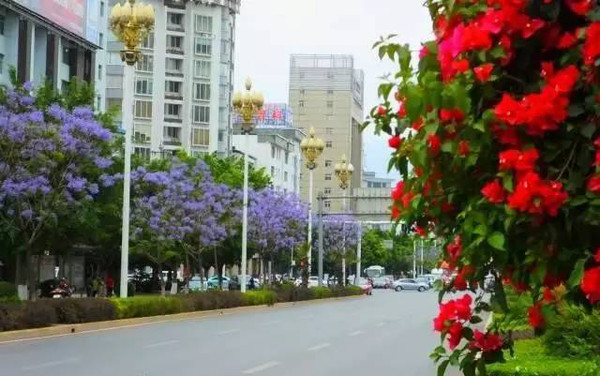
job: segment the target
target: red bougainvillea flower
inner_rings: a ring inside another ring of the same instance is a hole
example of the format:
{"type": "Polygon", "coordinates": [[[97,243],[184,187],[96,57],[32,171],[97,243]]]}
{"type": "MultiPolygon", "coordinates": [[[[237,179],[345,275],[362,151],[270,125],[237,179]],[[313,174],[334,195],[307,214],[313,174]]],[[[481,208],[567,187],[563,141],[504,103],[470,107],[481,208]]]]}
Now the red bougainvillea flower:
{"type": "Polygon", "coordinates": [[[441,109],[439,112],[439,117],[441,122],[445,124],[452,123],[452,122],[461,123],[463,122],[465,118],[465,114],[464,113],[461,109],[455,108],[453,109],[441,109]]]}
{"type": "Polygon", "coordinates": [[[581,285],[581,289],[584,293],[588,300],[593,304],[600,301],[600,266],[591,268],[585,271],[584,274],[581,285]]]}
{"type": "Polygon", "coordinates": [[[565,0],[566,3],[573,13],[583,16],[587,15],[592,8],[594,4],[591,0],[565,0]]]}
{"type": "Polygon", "coordinates": [[[534,328],[542,328],[545,324],[545,319],[542,312],[542,307],[540,301],[533,306],[528,309],[528,317],[530,326],[534,328]]]}
{"type": "Polygon", "coordinates": [[[419,59],[421,60],[426,57],[431,53],[426,45],[423,45],[419,52],[419,59]]]}
{"type": "Polygon", "coordinates": [[[416,225],[414,229],[414,232],[420,236],[422,237],[426,237],[427,235],[427,230],[424,228],[420,226],[416,225]]]}
{"type": "Polygon", "coordinates": [[[600,150],[597,150],[595,154],[594,166],[599,167],[600,167],[600,150]]]}
{"type": "Polygon", "coordinates": [[[464,274],[463,273],[459,273],[455,278],[453,282],[453,286],[456,290],[460,291],[464,291],[468,288],[468,284],[464,274]]]}
{"type": "Polygon", "coordinates": [[[567,201],[568,195],[564,192],[562,184],[557,182],[549,182],[541,180],[538,174],[533,172],[527,172],[520,178],[513,194],[508,197],[508,205],[513,209],[532,214],[547,214],[551,216],[556,216],[560,207],[567,201]]]}
{"type": "Polygon", "coordinates": [[[499,169],[505,171],[510,170],[514,170],[520,172],[533,171],[535,164],[539,157],[539,152],[534,148],[522,152],[518,150],[512,149],[499,153],[499,169]]]}
{"type": "Polygon", "coordinates": [[[394,188],[391,193],[392,199],[395,201],[400,201],[405,190],[405,185],[404,181],[399,181],[394,188]]]}
{"type": "Polygon", "coordinates": [[[600,149],[600,137],[598,137],[594,142],[594,147],[598,149],[600,149]]]}
{"type": "Polygon", "coordinates": [[[506,192],[498,180],[493,181],[488,183],[482,188],[481,192],[487,200],[494,204],[499,204],[504,202],[506,196],[506,192]]]}
{"type": "Polygon", "coordinates": [[[377,115],[380,116],[385,116],[387,113],[387,111],[385,107],[381,106],[379,106],[377,110],[377,115]]]}
{"type": "Polygon", "coordinates": [[[594,256],[594,260],[599,263],[600,263],[600,249],[599,247],[596,251],[596,252],[594,256]]]}
{"type": "Polygon", "coordinates": [[[560,36],[560,37],[557,44],[556,43],[557,48],[562,49],[567,49],[571,47],[575,44],[577,43],[577,39],[574,33],[569,33],[567,32],[560,36]]]}
{"type": "Polygon", "coordinates": [[[460,322],[456,321],[452,323],[448,329],[448,336],[447,338],[448,342],[448,346],[450,350],[454,350],[460,343],[462,339],[462,336],[463,326],[460,322]]]}
{"type": "Polygon", "coordinates": [[[470,69],[470,65],[468,60],[466,59],[462,59],[460,60],[452,61],[451,66],[454,71],[458,73],[463,73],[469,70],[470,69]]]}
{"type": "Polygon", "coordinates": [[[494,67],[495,66],[491,63],[487,63],[474,68],[474,73],[477,80],[483,83],[488,81],[490,77],[494,67]]]}
{"type": "Polygon", "coordinates": [[[453,323],[451,322],[460,321],[465,322],[471,319],[472,315],[471,307],[472,299],[471,295],[465,295],[458,299],[448,300],[447,302],[439,304],[439,311],[438,315],[434,320],[434,330],[441,332],[448,328],[453,323]]]}
{"type": "Polygon", "coordinates": [[[423,119],[421,116],[419,119],[411,124],[412,129],[413,129],[418,132],[423,126],[423,119]]]}
{"type": "Polygon", "coordinates": [[[459,259],[462,253],[463,248],[462,241],[461,237],[457,235],[452,242],[448,244],[446,248],[449,258],[450,264],[455,265],[459,259]]]}
{"type": "Polygon", "coordinates": [[[394,135],[388,140],[388,144],[390,148],[396,149],[396,150],[400,148],[403,142],[399,135],[394,135]]]}
{"type": "Polygon", "coordinates": [[[500,33],[504,27],[506,22],[506,13],[500,10],[496,10],[490,7],[484,15],[479,18],[477,22],[480,29],[488,32],[495,35],[500,33]]]}
{"type": "Polygon", "coordinates": [[[519,102],[514,99],[511,95],[504,93],[501,100],[495,107],[494,112],[498,119],[507,123],[511,125],[517,125],[520,121],[518,116],[521,110],[521,106],[519,102]]]}
{"type": "Polygon", "coordinates": [[[478,24],[474,23],[468,25],[463,28],[457,27],[455,30],[455,34],[460,32],[460,48],[460,52],[466,52],[474,50],[487,50],[491,48],[492,44],[492,40],[489,32],[480,28],[478,24]]]}
{"type": "Polygon", "coordinates": [[[468,156],[470,153],[470,145],[468,141],[462,140],[461,140],[458,145],[458,151],[459,155],[464,156],[468,156]]]}
{"type": "Polygon", "coordinates": [[[454,211],[455,209],[454,205],[448,202],[445,202],[441,204],[441,208],[442,212],[446,213],[450,213],[454,211]]]}
{"type": "Polygon", "coordinates": [[[473,334],[473,340],[469,343],[469,347],[474,350],[478,350],[487,353],[492,353],[496,351],[501,349],[504,343],[502,338],[500,335],[492,333],[484,333],[476,329],[473,334]]]}
{"type": "Polygon", "coordinates": [[[508,65],[512,59],[513,55],[512,44],[510,37],[506,35],[502,35],[499,41],[498,46],[500,46],[504,51],[505,55],[503,59],[501,61],[501,65],[504,66],[508,65]]]}
{"type": "Polygon", "coordinates": [[[404,119],[402,118],[406,117],[406,113],[405,102],[403,101],[402,100],[399,104],[399,108],[397,114],[397,115],[399,119],[404,119]]]}
{"type": "Polygon", "coordinates": [[[546,287],[543,292],[543,300],[546,302],[550,303],[554,301],[555,299],[554,293],[553,293],[551,289],[546,287]]]}
{"type": "Polygon", "coordinates": [[[559,94],[569,94],[576,82],[579,76],[579,71],[574,65],[570,65],[562,69],[548,79],[548,86],[552,89],[559,94]]]}
{"type": "Polygon", "coordinates": [[[587,190],[592,193],[596,194],[600,194],[600,175],[597,175],[590,178],[587,183],[587,190]]]}
{"type": "Polygon", "coordinates": [[[439,137],[435,134],[429,134],[427,138],[427,144],[429,148],[430,154],[434,156],[438,154],[441,146],[441,142],[439,137]]]}
{"type": "Polygon", "coordinates": [[[583,48],[583,55],[585,64],[592,66],[600,55],[600,22],[594,22],[587,28],[586,39],[583,48]]]}
{"type": "Polygon", "coordinates": [[[391,219],[395,220],[399,218],[401,216],[401,212],[399,208],[395,205],[392,206],[391,215],[391,219]]]}
{"type": "Polygon", "coordinates": [[[510,127],[506,127],[496,124],[492,126],[492,129],[499,142],[504,145],[519,148],[521,147],[521,139],[518,133],[517,129],[510,127]]]}

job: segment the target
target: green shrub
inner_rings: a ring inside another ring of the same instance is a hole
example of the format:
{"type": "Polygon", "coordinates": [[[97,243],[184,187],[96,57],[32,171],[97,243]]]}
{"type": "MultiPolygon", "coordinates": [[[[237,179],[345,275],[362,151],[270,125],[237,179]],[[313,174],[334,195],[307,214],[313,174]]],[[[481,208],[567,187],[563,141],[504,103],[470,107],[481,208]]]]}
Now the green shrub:
{"type": "Polygon", "coordinates": [[[533,304],[533,299],[529,293],[517,293],[511,288],[505,285],[505,291],[509,312],[503,312],[498,304],[493,304],[494,312],[494,323],[498,325],[501,330],[506,331],[510,330],[515,331],[525,331],[530,329],[528,321],[528,310],[533,304]]]}
{"type": "Polygon", "coordinates": [[[588,358],[596,356],[600,357],[600,313],[596,310],[588,313],[584,308],[570,305],[565,305],[561,310],[561,314],[553,317],[548,323],[546,328],[546,332],[542,338],[542,342],[547,352],[556,356],[580,358],[588,358]]]}
{"type": "Polygon", "coordinates": [[[4,302],[0,304],[0,331],[5,331],[21,329],[19,326],[19,318],[23,309],[23,304],[16,303],[12,302],[4,302]]]}
{"type": "Polygon", "coordinates": [[[186,305],[184,300],[179,298],[171,297],[142,296],[120,299],[115,298],[110,300],[116,306],[117,317],[121,319],[164,315],[181,313],[189,310],[186,305]]]}
{"type": "Polygon", "coordinates": [[[54,306],[58,319],[58,323],[66,324],[114,320],[117,316],[117,312],[115,306],[109,301],[105,299],[100,299],[87,298],[83,299],[70,299],[48,300],[47,302],[54,306]]]}
{"type": "Polygon", "coordinates": [[[238,307],[243,305],[244,302],[242,293],[238,291],[228,291],[210,290],[212,291],[200,292],[195,292],[182,297],[180,298],[186,301],[192,311],[198,311],[220,309],[238,307]]]}
{"type": "Polygon", "coordinates": [[[515,357],[509,357],[505,363],[498,363],[488,366],[488,375],[493,376],[597,376],[600,372],[600,368],[596,362],[588,360],[565,359],[546,354],[544,348],[539,339],[515,341],[515,357]]]}
{"type": "Polygon", "coordinates": [[[310,288],[311,294],[313,299],[320,299],[329,298],[333,296],[333,290],[330,289],[326,287],[322,287],[320,286],[318,287],[310,288]]]}
{"type": "Polygon", "coordinates": [[[278,295],[275,291],[271,290],[258,290],[256,291],[247,291],[245,295],[243,295],[244,305],[249,306],[262,305],[266,305],[273,306],[278,300],[278,295]]]}
{"type": "Polygon", "coordinates": [[[4,281],[0,281],[0,300],[3,301],[18,301],[18,294],[17,289],[14,284],[4,281]]]}
{"type": "Polygon", "coordinates": [[[47,300],[44,299],[36,301],[27,301],[17,318],[17,328],[20,329],[44,327],[53,325],[58,323],[58,318],[53,300],[47,300]]]}

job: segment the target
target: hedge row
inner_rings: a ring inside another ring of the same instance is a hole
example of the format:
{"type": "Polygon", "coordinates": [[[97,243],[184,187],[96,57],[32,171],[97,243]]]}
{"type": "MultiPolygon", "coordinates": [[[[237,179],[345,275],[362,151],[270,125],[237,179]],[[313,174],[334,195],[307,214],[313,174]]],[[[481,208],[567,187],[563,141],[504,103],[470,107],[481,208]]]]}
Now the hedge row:
{"type": "Polygon", "coordinates": [[[90,298],[74,299],[44,299],[33,302],[0,302],[0,331],[15,330],[44,327],[59,324],[69,324],[174,314],[178,313],[259,305],[272,305],[278,302],[286,302],[356,295],[360,295],[360,289],[355,287],[339,288],[318,288],[310,289],[291,286],[282,286],[276,289],[250,291],[243,295],[238,291],[208,291],[170,297],[146,296],[133,297],[124,299],[96,299],[90,298]]]}

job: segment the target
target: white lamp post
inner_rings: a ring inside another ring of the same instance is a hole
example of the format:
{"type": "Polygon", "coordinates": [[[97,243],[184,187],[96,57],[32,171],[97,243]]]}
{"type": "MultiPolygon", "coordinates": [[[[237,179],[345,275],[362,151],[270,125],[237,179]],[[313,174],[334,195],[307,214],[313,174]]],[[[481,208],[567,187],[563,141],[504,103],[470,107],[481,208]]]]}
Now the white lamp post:
{"type": "Polygon", "coordinates": [[[242,132],[245,136],[244,165],[243,211],[242,247],[241,266],[241,277],[240,286],[242,294],[246,292],[247,256],[248,210],[248,181],[249,169],[248,164],[249,142],[249,134],[255,129],[254,117],[264,104],[264,99],[262,93],[255,93],[251,91],[252,87],[252,82],[250,78],[245,81],[246,93],[235,92],[232,102],[234,110],[240,114],[242,121],[241,126],[242,132]]]}
{"type": "Polygon", "coordinates": [[[124,157],[122,231],[120,290],[120,297],[125,298],[128,294],[128,273],[129,239],[130,183],[131,157],[131,147],[133,131],[133,122],[134,66],[141,56],[139,46],[142,40],[154,26],[154,8],[150,5],[135,2],[135,0],[130,0],[122,4],[118,3],[112,8],[110,16],[110,28],[117,37],[124,45],[124,49],[120,52],[121,58],[125,65],[124,70],[122,116],[122,123],[125,128],[125,144],[124,157]]]}
{"type": "MultiPolygon", "coordinates": [[[[340,187],[343,191],[343,209],[345,213],[347,211],[346,202],[346,190],[349,186],[349,182],[352,175],[354,171],[354,166],[346,161],[346,156],[342,154],[342,161],[336,164],[334,169],[336,175],[340,181],[340,187]]],[[[343,285],[346,286],[346,271],[345,246],[346,246],[344,229],[345,221],[342,221],[342,230],[344,238],[343,251],[342,263],[343,275],[343,285]]]]}

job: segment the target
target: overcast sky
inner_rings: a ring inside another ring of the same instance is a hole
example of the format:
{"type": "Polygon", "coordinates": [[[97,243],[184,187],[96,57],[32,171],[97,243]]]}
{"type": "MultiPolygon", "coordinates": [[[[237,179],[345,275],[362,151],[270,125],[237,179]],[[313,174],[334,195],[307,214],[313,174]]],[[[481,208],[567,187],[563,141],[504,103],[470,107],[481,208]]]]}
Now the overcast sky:
{"type": "MultiPolygon", "coordinates": [[[[288,102],[289,56],[294,53],[317,53],[352,54],[355,59],[355,67],[363,70],[365,74],[365,117],[370,109],[378,103],[377,92],[379,77],[393,70],[392,64],[381,63],[371,46],[381,35],[398,34],[398,41],[411,44],[411,49],[419,50],[421,42],[432,39],[431,25],[427,9],[422,6],[423,0],[242,0],[241,12],[237,20],[235,83],[236,90],[242,88],[245,77],[252,77],[256,89],[264,92],[266,102],[288,102]]],[[[372,129],[363,132],[365,162],[365,169],[377,172],[378,176],[385,176],[390,152],[387,146],[387,138],[374,136],[372,129]]]]}

